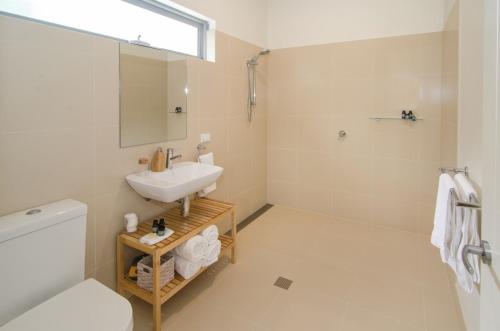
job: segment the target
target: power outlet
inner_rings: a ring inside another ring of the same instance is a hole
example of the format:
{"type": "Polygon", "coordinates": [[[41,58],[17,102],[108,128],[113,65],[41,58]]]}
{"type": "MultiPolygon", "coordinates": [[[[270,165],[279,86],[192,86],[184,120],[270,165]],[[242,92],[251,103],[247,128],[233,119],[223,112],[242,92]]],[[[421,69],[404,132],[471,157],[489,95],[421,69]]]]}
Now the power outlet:
{"type": "Polygon", "coordinates": [[[203,133],[201,134],[200,135],[200,141],[201,143],[205,143],[210,142],[211,139],[210,134],[211,133],[203,133]]]}

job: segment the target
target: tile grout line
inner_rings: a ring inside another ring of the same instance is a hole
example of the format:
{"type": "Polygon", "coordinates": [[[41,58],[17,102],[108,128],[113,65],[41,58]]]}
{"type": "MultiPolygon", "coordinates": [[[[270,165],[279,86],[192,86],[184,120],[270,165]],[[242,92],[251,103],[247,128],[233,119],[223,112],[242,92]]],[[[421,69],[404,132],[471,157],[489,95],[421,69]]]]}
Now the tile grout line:
{"type": "MultiPolygon", "coordinates": [[[[237,224],[237,231],[239,232],[266,212],[274,206],[275,205],[270,204],[266,204],[260,208],[242,221],[237,224]]],[[[224,234],[229,235],[230,234],[230,230],[224,234]]]]}

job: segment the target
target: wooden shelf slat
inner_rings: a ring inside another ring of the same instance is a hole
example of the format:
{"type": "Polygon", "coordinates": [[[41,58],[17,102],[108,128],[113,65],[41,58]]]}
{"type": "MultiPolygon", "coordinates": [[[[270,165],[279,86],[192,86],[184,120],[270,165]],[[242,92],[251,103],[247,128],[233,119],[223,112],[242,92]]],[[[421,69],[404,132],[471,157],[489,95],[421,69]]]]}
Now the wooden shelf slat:
{"type": "Polygon", "coordinates": [[[191,202],[190,215],[187,217],[182,217],[180,213],[180,207],[174,208],[156,217],[157,218],[165,218],[167,227],[173,230],[174,234],[170,237],[152,246],[145,245],[139,242],[140,237],[150,232],[152,220],[147,221],[140,224],[136,233],[122,233],[120,236],[127,239],[127,242],[135,242],[135,248],[140,250],[149,252],[152,250],[161,249],[161,255],[181,244],[200,232],[210,225],[215,224],[218,219],[233,209],[234,205],[220,202],[210,199],[202,198],[191,202]],[[137,247],[145,246],[144,250],[137,247]]]}
{"type": "MultiPolygon", "coordinates": [[[[200,274],[208,268],[201,268],[194,276],[188,279],[185,279],[180,275],[176,273],[174,279],[161,288],[161,299],[162,303],[163,303],[193,280],[200,274]]],[[[153,298],[153,293],[149,291],[145,290],[141,288],[133,281],[127,278],[124,278],[122,283],[127,291],[128,291],[146,301],[152,304],[153,298]]],[[[223,255],[227,250],[231,248],[234,242],[230,236],[220,235],[219,239],[221,242],[221,253],[219,257],[223,255]]]]}
{"type": "Polygon", "coordinates": [[[172,235],[159,243],[150,246],[140,243],[140,238],[151,232],[153,219],[140,223],[135,233],[128,233],[124,232],[118,235],[117,242],[117,289],[120,294],[128,292],[153,305],[153,323],[155,331],[159,331],[161,322],[160,315],[160,306],[208,268],[201,268],[191,279],[185,279],[176,272],[173,280],[160,289],[159,284],[159,268],[161,256],[172,250],[199,233],[209,226],[218,222],[227,215],[231,216],[232,223],[231,236],[219,235],[221,243],[221,257],[226,251],[231,250],[231,262],[236,263],[236,221],[234,217],[234,208],[233,204],[206,198],[200,198],[191,202],[190,213],[187,217],[182,217],[180,206],[169,210],[159,215],[154,219],[165,218],[166,226],[174,231],[172,235]],[[153,256],[153,272],[155,287],[153,292],[142,289],[133,281],[124,277],[123,247],[128,246],[153,256]]]}

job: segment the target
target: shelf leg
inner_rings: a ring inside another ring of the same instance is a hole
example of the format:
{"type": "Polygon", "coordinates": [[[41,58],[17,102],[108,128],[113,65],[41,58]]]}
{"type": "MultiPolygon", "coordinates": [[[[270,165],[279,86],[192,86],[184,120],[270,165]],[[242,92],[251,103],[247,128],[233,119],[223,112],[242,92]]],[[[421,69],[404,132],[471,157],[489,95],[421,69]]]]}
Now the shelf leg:
{"type": "Polygon", "coordinates": [[[124,260],[123,245],[121,242],[119,237],[117,237],[117,245],[116,249],[117,255],[117,260],[116,264],[117,270],[116,274],[117,278],[117,291],[121,296],[125,295],[125,291],[123,288],[122,284],[124,277],[124,260]]]}
{"type": "Polygon", "coordinates": [[[154,331],[161,331],[161,307],[160,294],[161,290],[160,285],[160,269],[161,261],[160,263],[161,256],[156,252],[152,255],[153,263],[153,327],[154,331]]]}
{"type": "Polygon", "coordinates": [[[232,229],[231,231],[232,235],[233,245],[231,249],[231,261],[234,265],[236,263],[237,257],[236,242],[237,230],[237,226],[236,221],[234,207],[231,212],[232,229]]]}

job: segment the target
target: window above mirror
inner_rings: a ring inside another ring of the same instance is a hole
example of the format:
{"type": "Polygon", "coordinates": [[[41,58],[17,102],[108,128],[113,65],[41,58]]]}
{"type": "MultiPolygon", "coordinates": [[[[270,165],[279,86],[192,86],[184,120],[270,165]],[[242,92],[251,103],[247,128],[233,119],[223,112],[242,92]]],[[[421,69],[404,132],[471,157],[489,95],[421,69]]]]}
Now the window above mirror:
{"type": "Polygon", "coordinates": [[[168,1],[140,0],[71,0],[2,0],[0,4],[0,12],[22,17],[106,36],[130,42],[136,42],[156,48],[169,50],[206,59],[207,55],[207,38],[213,22],[175,4],[168,1]]]}

